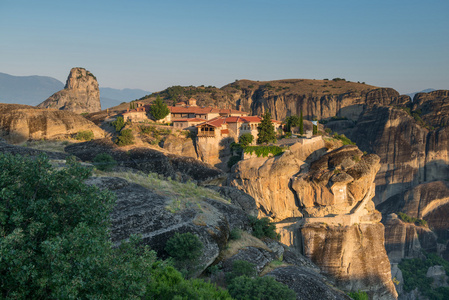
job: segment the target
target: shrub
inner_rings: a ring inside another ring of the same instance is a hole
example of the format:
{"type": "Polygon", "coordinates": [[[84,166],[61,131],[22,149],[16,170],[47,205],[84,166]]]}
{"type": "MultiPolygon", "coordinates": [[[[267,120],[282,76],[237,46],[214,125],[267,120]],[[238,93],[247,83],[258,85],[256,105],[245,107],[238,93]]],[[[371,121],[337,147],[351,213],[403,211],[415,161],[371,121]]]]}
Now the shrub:
{"type": "Polygon", "coordinates": [[[233,166],[241,160],[241,156],[240,155],[236,155],[234,156],[233,156],[229,159],[227,164],[229,168],[233,168],[231,167],[233,166]]]}
{"type": "Polygon", "coordinates": [[[203,245],[198,236],[191,233],[175,233],[175,235],[167,241],[165,249],[166,252],[177,261],[181,262],[188,261],[192,261],[196,259],[200,256],[203,245]]]}
{"type": "Polygon", "coordinates": [[[266,157],[270,155],[268,154],[273,154],[273,156],[277,156],[283,153],[284,149],[278,146],[248,146],[244,148],[244,153],[248,153],[250,154],[254,153],[259,157],[266,157]]]}
{"type": "Polygon", "coordinates": [[[338,133],[334,133],[333,138],[337,139],[341,141],[342,141],[343,145],[355,145],[355,143],[353,142],[343,134],[339,135],[338,133]]]}
{"type": "Polygon", "coordinates": [[[226,278],[229,284],[230,283],[231,283],[233,279],[234,279],[241,276],[254,277],[257,275],[255,264],[249,262],[244,260],[234,260],[232,264],[232,271],[226,274],[226,278]]]}
{"type": "Polygon", "coordinates": [[[134,136],[131,129],[126,129],[122,131],[118,137],[115,141],[118,146],[124,146],[134,144],[134,136]]]}
{"type": "Polygon", "coordinates": [[[239,143],[244,147],[249,145],[253,142],[254,138],[252,134],[250,133],[243,133],[239,138],[239,143]]]}
{"type": "Polygon", "coordinates": [[[259,219],[255,217],[249,215],[249,219],[253,230],[253,235],[258,238],[266,237],[274,239],[280,239],[280,236],[275,232],[276,226],[272,223],[271,223],[269,219],[266,217],[259,219]]]}
{"type": "Polygon", "coordinates": [[[427,226],[427,222],[423,219],[415,218],[416,217],[411,217],[406,214],[402,212],[400,212],[399,211],[398,216],[402,221],[410,223],[414,223],[415,225],[422,226],[426,227],[427,226]]]}
{"type": "Polygon", "coordinates": [[[237,228],[235,228],[231,230],[229,235],[229,239],[233,240],[237,240],[241,238],[241,229],[237,228]]]}
{"type": "Polygon", "coordinates": [[[96,168],[102,171],[109,171],[113,169],[117,164],[117,163],[113,158],[112,156],[106,153],[101,153],[96,155],[93,161],[96,168]]]}
{"type": "Polygon", "coordinates": [[[348,294],[352,299],[357,300],[369,300],[368,294],[366,292],[362,291],[358,290],[360,291],[355,292],[351,292],[348,294]]]}
{"type": "Polygon", "coordinates": [[[282,299],[285,300],[292,300],[296,299],[296,293],[290,289],[285,285],[276,281],[274,278],[269,276],[253,278],[245,276],[241,276],[236,278],[232,281],[228,287],[229,294],[236,299],[253,299],[276,300],[282,299]]]}
{"type": "Polygon", "coordinates": [[[125,125],[124,118],[122,116],[118,116],[116,120],[111,123],[112,125],[116,130],[116,132],[122,131],[121,130],[125,125]]]}
{"type": "Polygon", "coordinates": [[[94,138],[94,134],[91,130],[88,130],[84,131],[80,131],[76,134],[75,138],[76,140],[89,141],[93,139],[94,138]]]}

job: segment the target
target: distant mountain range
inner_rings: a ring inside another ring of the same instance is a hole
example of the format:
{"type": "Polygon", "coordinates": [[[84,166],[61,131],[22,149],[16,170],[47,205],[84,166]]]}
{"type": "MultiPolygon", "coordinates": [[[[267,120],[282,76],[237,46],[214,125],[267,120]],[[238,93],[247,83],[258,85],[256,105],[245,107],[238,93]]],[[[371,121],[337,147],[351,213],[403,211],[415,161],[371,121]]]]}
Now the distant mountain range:
{"type": "MultiPolygon", "coordinates": [[[[53,94],[64,88],[64,83],[54,78],[46,76],[15,76],[0,72],[0,103],[10,103],[31,105],[33,106],[37,105],[45,100],[53,94]]],[[[151,92],[139,89],[116,89],[107,87],[103,88],[100,87],[100,98],[102,109],[104,109],[115,106],[123,102],[128,102],[142,97],[151,94],[151,92]]]]}
{"type": "Polygon", "coordinates": [[[413,101],[414,96],[419,93],[428,93],[436,90],[434,89],[431,88],[427,89],[417,92],[406,94],[406,95],[410,96],[413,101]]]}

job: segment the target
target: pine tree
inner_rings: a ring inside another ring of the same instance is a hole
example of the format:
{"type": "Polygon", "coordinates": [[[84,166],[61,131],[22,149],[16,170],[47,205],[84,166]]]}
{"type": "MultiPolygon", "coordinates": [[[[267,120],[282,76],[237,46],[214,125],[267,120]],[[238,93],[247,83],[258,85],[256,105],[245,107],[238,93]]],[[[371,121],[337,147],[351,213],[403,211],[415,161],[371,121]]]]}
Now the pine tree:
{"type": "Polygon", "coordinates": [[[257,143],[260,144],[264,143],[275,142],[276,140],[276,136],[273,123],[272,124],[271,118],[271,114],[267,111],[263,116],[263,118],[260,124],[257,129],[258,129],[258,136],[257,143]]]}
{"type": "Polygon", "coordinates": [[[155,120],[159,120],[162,119],[167,116],[170,112],[169,108],[167,106],[159,96],[157,96],[156,100],[153,102],[150,108],[150,111],[155,120]]]}
{"type": "Polygon", "coordinates": [[[300,113],[300,117],[299,128],[300,135],[303,135],[304,133],[303,115],[303,111],[301,109],[300,113]]]}

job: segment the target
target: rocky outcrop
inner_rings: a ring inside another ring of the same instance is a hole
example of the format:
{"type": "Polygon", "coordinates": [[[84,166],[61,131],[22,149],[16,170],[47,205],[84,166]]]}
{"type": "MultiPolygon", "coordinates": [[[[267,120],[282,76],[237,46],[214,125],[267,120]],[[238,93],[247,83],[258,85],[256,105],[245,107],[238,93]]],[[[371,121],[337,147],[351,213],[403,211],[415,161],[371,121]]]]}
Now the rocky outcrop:
{"type": "Polygon", "coordinates": [[[38,109],[34,107],[24,105],[6,104],[0,104],[0,136],[10,143],[15,144],[21,143],[28,140],[53,139],[70,138],[80,131],[93,131],[95,138],[100,138],[104,137],[104,131],[94,124],[83,117],[74,113],[66,111],[59,111],[48,109],[38,109]]]}
{"type": "Polygon", "coordinates": [[[190,180],[205,184],[213,184],[225,180],[225,176],[222,171],[192,158],[175,155],[149,148],[140,148],[124,149],[119,147],[108,139],[104,139],[71,145],[66,147],[65,151],[80,158],[83,161],[93,161],[96,155],[102,153],[106,153],[112,156],[117,162],[120,167],[130,168],[141,171],[145,173],[155,173],[163,175],[165,177],[175,178],[182,181],[188,181],[190,180]]]}
{"type": "Polygon", "coordinates": [[[312,140],[308,143],[299,143],[290,147],[290,150],[285,151],[283,155],[269,158],[257,157],[240,161],[235,168],[230,178],[230,185],[242,190],[254,198],[259,209],[259,216],[267,216],[276,221],[291,217],[301,217],[302,215],[296,202],[295,195],[291,189],[291,185],[290,181],[292,177],[301,171],[301,168],[307,168],[306,160],[326,151],[324,142],[320,136],[312,140]]]}
{"type": "Polygon", "coordinates": [[[169,152],[175,154],[188,157],[197,158],[198,158],[193,140],[190,138],[179,137],[170,135],[165,139],[162,142],[162,148],[163,148],[169,152]]]}
{"type": "Polygon", "coordinates": [[[277,222],[277,229],[281,236],[281,241],[309,258],[318,265],[323,273],[332,277],[340,288],[350,291],[364,290],[374,299],[395,299],[397,295],[391,276],[390,264],[384,246],[384,226],[380,223],[381,214],[375,210],[372,199],[374,195],[374,180],[380,165],[378,155],[365,155],[355,146],[345,146],[323,155],[321,144],[309,145],[307,150],[300,145],[293,146],[281,156],[272,158],[253,158],[239,162],[232,176],[231,185],[243,190],[255,198],[262,216],[269,216],[277,222]]]}
{"type": "Polygon", "coordinates": [[[51,108],[61,110],[66,110],[78,113],[91,113],[101,111],[99,86],[95,76],[90,72],[83,68],[72,68],[65,85],[64,89],[52,95],[46,100],[38,105],[39,108],[51,108]]]}
{"type": "Polygon", "coordinates": [[[220,203],[216,200],[208,199],[178,212],[171,212],[167,207],[173,199],[159,195],[153,191],[120,178],[110,177],[94,177],[87,180],[86,184],[95,185],[102,189],[110,190],[115,194],[117,201],[111,216],[111,239],[114,244],[118,245],[121,241],[126,240],[133,234],[141,234],[143,244],[150,245],[151,249],[156,251],[161,258],[167,258],[165,247],[167,241],[177,232],[182,233],[188,232],[196,234],[200,239],[204,246],[199,260],[188,267],[191,272],[198,275],[218,257],[220,250],[224,249],[230,232],[234,228],[239,228],[243,230],[249,230],[250,226],[248,218],[244,212],[228,203],[220,203]]]}

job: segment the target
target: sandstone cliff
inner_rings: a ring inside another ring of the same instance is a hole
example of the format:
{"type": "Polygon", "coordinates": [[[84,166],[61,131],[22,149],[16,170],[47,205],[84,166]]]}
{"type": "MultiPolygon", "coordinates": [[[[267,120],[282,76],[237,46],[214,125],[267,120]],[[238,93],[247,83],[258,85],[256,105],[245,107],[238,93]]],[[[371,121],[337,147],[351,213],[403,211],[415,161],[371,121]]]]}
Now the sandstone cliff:
{"type": "Polygon", "coordinates": [[[14,144],[21,143],[28,140],[67,138],[71,137],[80,131],[89,130],[94,133],[95,138],[100,138],[104,137],[104,131],[94,124],[83,117],[74,113],[67,111],[60,111],[49,109],[38,109],[32,106],[8,104],[0,104],[0,136],[10,143],[14,144]]]}
{"type": "Polygon", "coordinates": [[[384,246],[384,226],[380,223],[381,214],[375,210],[372,199],[374,195],[374,178],[380,166],[378,155],[365,155],[355,146],[345,146],[325,154],[324,141],[319,137],[309,144],[298,144],[292,147],[281,156],[272,158],[252,158],[239,162],[233,171],[230,184],[244,191],[255,198],[261,216],[268,216],[275,220],[283,243],[291,246],[317,264],[323,273],[331,276],[342,289],[355,291],[364,289],[372,299],[395,299],[397,295],[391,276],[390,264],[384,246]]]}
{"type": "Polygon", "coordinates": [[[95,76],[90,72],[83,68],[72,68],[65,85],[64,89],[52,95],[46,100],[38,105],[39,108],[51,108],[71,111],[77,113],[93,113],[101,110],[99,86],[95,76]]]}

